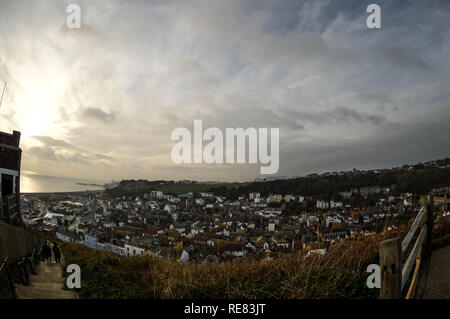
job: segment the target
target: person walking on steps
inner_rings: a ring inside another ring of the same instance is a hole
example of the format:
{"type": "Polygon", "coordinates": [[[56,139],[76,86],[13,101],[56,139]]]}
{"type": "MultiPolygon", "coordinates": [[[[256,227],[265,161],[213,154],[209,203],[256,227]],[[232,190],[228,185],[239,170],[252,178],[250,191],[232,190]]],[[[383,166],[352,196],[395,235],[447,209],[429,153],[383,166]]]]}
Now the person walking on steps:
{"type": "Polygon", "coordinates": [[[61,253],[59,247],[58,247],[56,242],[54,242],[53,247],[53,252],[56,263],[61,263],[61,253]]]}
{"type": "Polygon", "coordinates": [[[48,243],[49,242],[45,242],[43,246],[42,251],[43,256],[47,262],[51,263],[51,249],[48,243]]]}

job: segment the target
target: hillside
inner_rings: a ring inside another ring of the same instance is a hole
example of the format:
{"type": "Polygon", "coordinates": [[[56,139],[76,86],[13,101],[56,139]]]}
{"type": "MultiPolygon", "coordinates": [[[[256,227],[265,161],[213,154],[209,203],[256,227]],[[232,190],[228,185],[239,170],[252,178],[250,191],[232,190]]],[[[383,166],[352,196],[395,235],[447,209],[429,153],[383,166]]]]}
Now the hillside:
{"type": "Polygon", "coordinates": [[[270,193],[281,194],[300,194],[306,196],[329,198],[338,197],[337,193],[358,187],[377,185],[378,186],[393,187],[393,194],[408,192],[419,194],[427,193],[434,188],[450,185],[450,168],[424,168],[411,170],[385,170],[377,172],[373,171],[367,171],[356,174],[348,174],[340,176],[318,176],[262,182],[210,184],[196,183],[177,183],[170,181],[123,180],[117,187],[104,191],[112,197],[127,195],[137,195],[155,190],[163,191],[165,193],[176,195],[189,192],[211,192],[219,196],[225,196],[231,199],[236,199],[251,192],[260,192],[264,197],[270,193]]]}
{"type": "Polygon", "coordinates": [[[214,194],[224,196],[234,199],[251,192],[260,192],[264,197],[270,193],[281,194],[300,194],[306,196],[312,196],[326,198],[338,197],[338,192],[348,191],[352,188],[377,185],[383,187],[392,187],[393,194],[398,194],[407,192],[411,192],[415,194],[421,194],[428,193],[431,189],[446,186],[450,184],[450,168],[431,168],[429,169],[407,170],[406,171],[386,170],[377,172],[373,171],[367,171],[356,174],[348,174],[340,176],[323,176],[304,177],[293,179],[250,183],[246,185],[241,185],[231,189],[218,186],[210,189],[214,194]]]}
{"type": "Polygon", "coordinates": [[[325,256],[314,255],[309,257],[302,251],[295,255],[288,255],[268,261],[257,261],[249,258],[220,263],[214,262],[201,264],[195,263],[180,264],[177,260],[159,259],[146,256],[140,257],[124,257],[90,249],[77,244],[65,244],[63,249],[67,264],[78,264],[82,270],[82,287],[79,293],[81,298],[232,298],[376,298],[379,290],[366,288],[366,269],[369,264],[376,263],[378,256],[378,243],[382,240],[404,234],[404,229],[396,231],[369,237],[361,241],[350,241],[333,246],[325,256]]]}
{"type": "Polygon", "coordinates": [[[183,182],[166,181],[160,180],[161,181],[133,180],[122,180],[118,186],[104,191],[108,194],[113,197],[127,195],[137,195],[150,192],[151,191],[162,191],[169,194],[177,195],[189,192],[207,192],[214,188],[218,187],[226,189],[230,189],[239,186],[247,185],[249,183],[232,183],[210,184],[198,182],[191,183],[183,182]]]}

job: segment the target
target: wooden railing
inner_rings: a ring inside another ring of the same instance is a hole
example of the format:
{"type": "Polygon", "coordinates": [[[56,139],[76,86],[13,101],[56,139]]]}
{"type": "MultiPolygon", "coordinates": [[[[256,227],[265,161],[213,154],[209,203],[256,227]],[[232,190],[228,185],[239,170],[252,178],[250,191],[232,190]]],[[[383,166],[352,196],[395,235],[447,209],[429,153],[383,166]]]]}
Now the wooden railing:
{"type": "Polygon", "coordinates": [[[37,250],[33,248],[31,255],[24,256],[19,262],[10,264],[7,256],[0,265],[0,280],[4,274],[6,278],[6,288],[11,298],[16,298],[15,287],[13,276],[11,269],[12,267],[18,270],[20,282],[24,285],[28,285],[30,280],[30,274],[37,275],[36,267],[39,263],[42,257],[41,249],[37,250]]]}
{"type": "Polygon", "coordinates": [[[2,219],[8,222],[12,217],[16,216],[20,213],[19,202],[19,196],[15,194],[10,194],[12,195],[8,195],[3,198],[3,205],[2,209],[3,213],[0,217],[2,219]]]}
{"type": "Polygon", "coordinates": [[[413,298],[418,279],[420,267],[423,259],[431,257],[431,238],[433,226],[433,211],[434,209],[433,196],[428,195],[426,199],[426,205],[421,208],[405,238],[402,240],[398,237],[381,242],[379,246],[379,252],[381,277],[380,297],[387,299],[395,299],[402,298],[407,283],[409,282],[409,286],[406,292],[405,299],[413,298]],[[420,230],[419,234],[416,239],[413,246],[408,255],[406,254],[418,230],[420,230]],[[411,280],[409,280],[414,264],[415,268],[411,280]],[[402,259],[407,256],[405,263],[402,266],[402,259]]]}
{"type": "Polygon", "coordinates": [[[41,241],[23,228],[10,225],[0,221],[0,299],[8,295],[10,299],[15,297],[14,288],[14,281],[19,282],[24,285],[27,285],[29,281],[29,274],[36,274],[35,267],[41,258],[41,241]]]}

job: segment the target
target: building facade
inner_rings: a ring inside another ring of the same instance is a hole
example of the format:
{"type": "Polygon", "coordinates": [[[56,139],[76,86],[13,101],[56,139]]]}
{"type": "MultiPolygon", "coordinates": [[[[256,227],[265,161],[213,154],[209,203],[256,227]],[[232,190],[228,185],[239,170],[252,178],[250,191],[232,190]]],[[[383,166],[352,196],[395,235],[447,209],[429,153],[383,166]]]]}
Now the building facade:
{"type": "Polygon", "coordinates": [[[20,219],[20,177],[21,157],[22,151],[19,146],[20,142],[20,132],[15,131],[11,134],[0,132],[0,190],[1,188],[0,196],[0,219],[9,222],[11,218],[16,216],[20,219]]]}

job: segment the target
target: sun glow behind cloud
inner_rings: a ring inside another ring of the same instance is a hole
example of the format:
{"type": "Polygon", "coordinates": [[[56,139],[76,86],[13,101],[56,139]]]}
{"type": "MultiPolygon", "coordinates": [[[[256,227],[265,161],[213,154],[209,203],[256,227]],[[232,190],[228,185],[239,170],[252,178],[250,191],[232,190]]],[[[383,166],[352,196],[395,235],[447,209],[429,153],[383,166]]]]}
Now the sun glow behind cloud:
{"type": "Polygon", "coordinates": [[[383,29],[369,32],[365,27],[365,6],[358,0],[343,8],[338,2],[320,1],[293,1],[288,4],[277,1],[179,1],[131,2],[118,0],[98,1],[80,1],[84,24],[81,30],[64,29],[67,1],[32,2],[19,0],[7,2],[1,8],[9,13],[0,22],[0,80],[8,80],[8,89],[0,114],[0,130],[22,130],[23,168],[47,175],[77,177],[81,176],[103,180],[127,178],[227,180],[247,180],[258,176],[259,165],[229,166],[175,166],[170,159],[170,132],[177,127],[191,128],[194,119],[202,119],[206,127],[280,127],[280,175],[295,175],[314,171],[387,166],[448,155],[437,145],[450,143],[448,124],[448,90],[450,63],[447,58],[450,42],[449,10],[439,10],[446,2],[418,2],[405,7],[383,0],[383,29]],[[418,153],[412,145],[421,145],[426,151],[418,153]],[[427,143],[427,138],[439,139],[439,143],[427,143]]]}
{"type": "Polygon", "coordinates": [[[61,130],[56,123],[59,119],[58,109],[64,104],[64,95],[68,88],[68,80],[65,70],[57,63],[58,59],[54,56],[48,55],[44,62],[37,63],[32,60],[25,60],[18,66],[12,67],[10,71],[19,82],[8,83],[8,95],[15,97],[8,106],[16,113],[14,117],[16,124],[25,138],[35,135],[56,135],[61,134],[61,130]]]}

